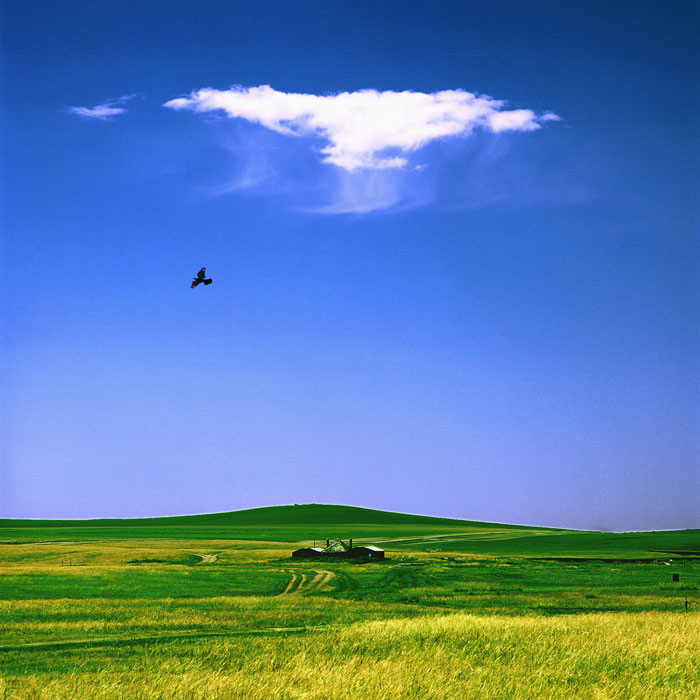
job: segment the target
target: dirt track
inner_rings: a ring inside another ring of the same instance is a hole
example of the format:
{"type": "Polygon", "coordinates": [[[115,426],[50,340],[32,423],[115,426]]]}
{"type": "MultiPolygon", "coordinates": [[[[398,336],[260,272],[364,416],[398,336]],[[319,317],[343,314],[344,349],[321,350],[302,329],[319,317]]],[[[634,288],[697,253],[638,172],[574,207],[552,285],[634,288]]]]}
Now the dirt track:
{"type": "Polygon", "coordinates": [[[381,544],[392,543],[399,543],[403,544],[410,543],[420,544],[421,543],[461,541],[492,540],[506,540],[537,536],[568,534],[568,531],[533,531],[524,532],[508,531],[504,532],[498,531],[482,531],[471,533],[452,533],[432,535],[398,537],[374,539],[373,542],[381,544]]]}
{"type": "Polygon", "coordinates": [[[320,592],[326,589],[328,585],[336,576],[334,572],[326,570],[310,570],[314,575],[312,579],[305,573],[301,573],[296,570],[290,570],[292,578],[281,595],[302,595],[320,592]]]}
{"type": "Polygon", "coordinates": [[[194,555],[201,558],[200,564],[216,563],[218,554],[204,554],[198,553],[194,555]]]}

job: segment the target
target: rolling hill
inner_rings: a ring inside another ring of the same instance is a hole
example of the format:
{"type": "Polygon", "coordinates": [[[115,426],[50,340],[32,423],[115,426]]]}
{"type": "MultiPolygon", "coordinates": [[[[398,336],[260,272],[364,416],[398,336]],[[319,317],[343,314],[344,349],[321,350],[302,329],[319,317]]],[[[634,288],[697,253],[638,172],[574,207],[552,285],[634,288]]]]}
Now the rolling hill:
{"type": "MultiPolygon", "coordinates": [[[[468,527],[481,526],[492,528],[531,529],[527,526],[513,525],[418,515],[341,505],[312,504],[272,506],[218,513],[144,518],[59,520],[0,519],[0,528],[53,527],[144,527],[199,526],[214,527],[229,526],[302,525],[306,524],[425,525],[468,527]]],[[[555,528],[536,528],[540,530],[558,530],[555,528]]]]}
{"type": "Polygon", "coordinates": [[[234,540],[280,542],[313,542],[334,536],[381,544],[395,550],[408,548],[429,551],[468,552],[485,555],[514,554],[536,557],[615,557],[698,556],[700,552],[700,530],[623,533],[609,533],[516,525],[425,516],[342,505],[305,504],[263,507],[229,512],[148,518],[68,520],[0,519],[0,543],[106,540],[234,540]]]}

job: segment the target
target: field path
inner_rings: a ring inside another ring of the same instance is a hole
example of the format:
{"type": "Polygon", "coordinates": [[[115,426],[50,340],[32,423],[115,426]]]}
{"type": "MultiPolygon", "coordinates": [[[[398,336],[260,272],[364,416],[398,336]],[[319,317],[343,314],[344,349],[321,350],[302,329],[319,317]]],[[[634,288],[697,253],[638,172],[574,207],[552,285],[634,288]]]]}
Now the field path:
{"type": "Polygon", "coordinates": [[[281,595],[302,595],[312,593],[320,592],[326,589],[328,585],[336,576],[334,572],[326,570],[312,570],[315,575],[310,581],[306,573],[300,573],[294,570],[290,570],[292,578],[281,595]]]}
{"type": "Polygon", "coordinates": [[[204,554],[198,553],[194,555],[200,557],[201,561],[198,563],[203,564],[214,563],[217,561],[218,555],[217,553],[211,554],[204,554]]]}
{"type": "Polygon", "coordinates": [[[239,629],[211,632],[176,632],[157,634],[99,637],[80,639],[72,639],[32,642],[17,644],[0,645],[0,652],[30,650],[45,650],[69,648],[134,645],[162,642],[166,641],[241,636],[261,636],[283,634],[302,633],[310,631],[330,630],[330,625],[305,625],[293,627],[268,627],[249,629],[239,629]]]}
{"type": "Polygon", "coordinates": [[[422,543],[462,541],[491,540],[503,540],[518,539],[536,536],[541,536],[565,534],[570,534],[570,531],[548,531],[544,530],[538,531],[534,530],[525,532],[511,531],[486,530],[467,533],[451,533],[431,535],[408,536],[389,538],[382,538],[374,539],[373,542],[381,544],[392,543],[413,543],[418,544],[422,543]]]}
{"type": "Polygon", "coordinates": [[[316,570],[316,575],[303,592],[305,593],[314,592],[319,592],[325,589],[333,578],[335,578],[335,572],[324,570],[316,570]]]}
{"type": "Polygon", "coordinates": [[[297,573],[292,570],[292,577],[285,589],[280,595],[287,595],[293,592],[296,584],[297,584],[297,573]]]}

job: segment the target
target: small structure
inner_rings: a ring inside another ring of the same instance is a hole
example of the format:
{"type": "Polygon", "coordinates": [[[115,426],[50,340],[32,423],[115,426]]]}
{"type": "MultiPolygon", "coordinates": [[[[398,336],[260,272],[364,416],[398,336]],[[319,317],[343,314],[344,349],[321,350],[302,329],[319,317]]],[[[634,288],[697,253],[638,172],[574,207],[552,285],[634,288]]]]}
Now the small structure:
{"type": "Polygon", "coordinates": [[[347,543],[338,538],[331,541],[326,539],[326,548],[314,547],[309,547],[296,550],[292,553],[292,558],[331,558],[362,559],[376,561],[385,560],[385,555],[384,550],[373,545],[365,545],[354,547],[351,537],[347,543]]]}
{"type": "Polygon", "coordinates": [[[292,558],[314,558],[322,555],[323,549],[319,547],[311,547],[309,548],[303,548],[296,550],[292,553],[292,558]]]}
{"type": "Polygon", "coordinates": [[[351,538],[348,545],[340,539],[336,538],[329,543],[327,539],[327,546],[323,551],[323,555],[337,557],[347,557],[352,548],[352,540],[351,538]]]}
{"type": "Polygon", "coordinates": [[[385,556],[384,550],[372,545],[365,545],[352,548],[350,551],[349,556],[353,558],[363,558],[375,560],[384,560],[385,556]]]}

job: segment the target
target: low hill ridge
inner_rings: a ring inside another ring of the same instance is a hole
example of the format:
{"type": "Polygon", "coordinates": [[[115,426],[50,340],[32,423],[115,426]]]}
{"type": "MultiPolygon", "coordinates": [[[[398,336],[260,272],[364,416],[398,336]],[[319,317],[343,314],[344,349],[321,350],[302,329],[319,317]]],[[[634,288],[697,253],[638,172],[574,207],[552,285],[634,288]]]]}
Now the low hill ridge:
{"type": "Polygon", "coordinates": [[[464,526],[483,525],[491,527],[523,528],[531,529],[527,526],[522,526],[419,515],[342,505],[317,504],[313,503],[262,507],[228,512],[175,516],[145,518],[60,520],[0,519],[0,528],[41,526],[53,527],[166,526],[211,526],[292,525],[311,523],[318,524],[412,524],[464,526]]]}

